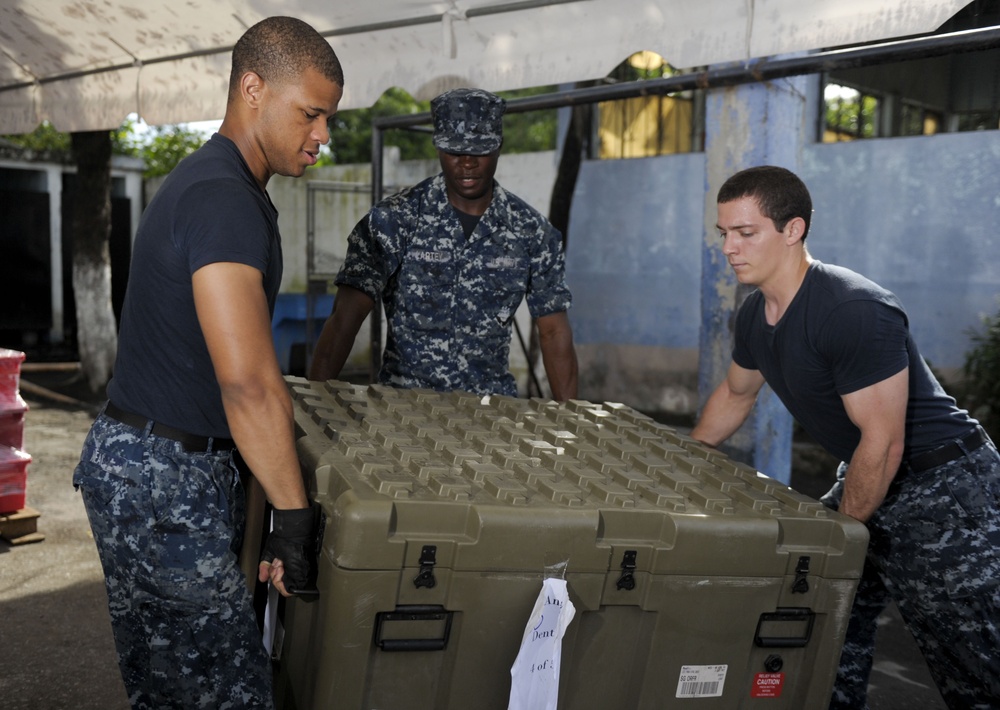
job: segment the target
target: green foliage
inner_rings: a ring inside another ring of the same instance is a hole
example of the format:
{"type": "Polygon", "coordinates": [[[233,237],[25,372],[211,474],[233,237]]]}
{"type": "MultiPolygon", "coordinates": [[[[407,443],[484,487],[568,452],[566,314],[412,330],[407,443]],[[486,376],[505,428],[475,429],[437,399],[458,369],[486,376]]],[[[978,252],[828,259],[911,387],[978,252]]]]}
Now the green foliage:
{"type": "MultiPolygon", "coordinates": [[[[182,159],[202,145],[205,140],[202,134],[188,128],[183,124],[152,127],[143,132],[138,132],[136,122],[129,117],[119,128],[111,131],[112,154],[143,158],[145,165],[144,178],[166,175],[182,159]]],[[[3,136],[7,141],[30,150],[71,155],[71,145],[70,134],[57,131],[49,122],[43,122],[30,134],[3,136]]]]}
{"type": "Polygon", "coordinates": [[[185,157],[199,148],[205,141],[205,136],[180,124],[178,125],[168,125],[151,128],[148,136],[143,140],[138,148],[139,156],[143,158],[145,165],[144,177],[153,177],[166,175],[185,157]]]}
{"type": "MultiPolygon", "coordinates": [[[[503,153],[508,154],[554,150],[556,146],[558,119],[556,108],[537,111],[510,113],[504,116],[504,136],[503,153]]],[[[555,92],[556,87],[548,86],[499,93],[508,101],[516,99],[555,92]]]]}
{"type": "Polygon", "coordinates": [[[973,347],[966,353],[964,366],[965,386],[965,405],[995,439],[1000,432],[1000,313],[983,318],[981,330],[970,332],[973,347]]]}
{"type": "MultiPolygon", "coordinates": [[[[338,113],[331,121],[331,138],[319,161],[319,165],[368,163],[371,159],[371,122],[377,118],[430,112],[429,101],[417,102],[404,89],[392,88],[385,92],[371,108],[349,110],[338,113]]],[[[504,119],[504,153],[511,153],[553,150],[556,144],[557,116],[555,109],[551,110],[507,114],[504,119]]],[[[391,130],[383,132],[384,145],[399,147],[402,160],[433,159],[438,156],[430,139],[429,126],[426,130],[391,130]]],[[[541,87],[532,89],[499,93],[508,100],[555,91],[554,87],[541,87]]]]}
{"type": "Polygon", "coordinates": [[[827,98],[825,115],[827,128],[834,132],[862,138],[871,138],[878,136],[877,122],[878,118],[879,100],[875,97],[854,91],[827,98]]]}
{"type": "Polygon", "coordinates": [[[141,145],[135,136],[136,123],[132,118],[127,118],[119,128],[111,131],[112,149],[112,154],[132,157],[141,157],[141,145]]]}
{"type": "Polygon", "coordinates": [[[639,53],[633,56],[638,60],[633,62],[631,57],[617,66],[607,77],[617,83],[647,80],[669,77],[674,75],[678,72],[668,63],[651,53],[639,53]],[[641,55],[648,54],[648,58],[641,55]]]}
{"type": "MultiPolygon", "coordinates": [[[[392,88],[385,92],[371,108],[339,112],[331,121],[331,140],[321,153],[319,165],[368,163],[371,159],[371,123],[377,118],[430,112],[430,102],[414,100],[404,89],[392,88]]],[[[141,130],[134,119],[130,118],[111,133],[114,154],[142,158],[145,163],[144,178],[167,175],[178,162],[203,144],[204,136],[182,124],[153,127],[141,130]]],[[[534,152],[555,149],[558,112],[551,110],[507,114],[504,120],[504,153],[534,152]]],[[[399,147],[402,160],[435,159],[437,155],[427,130],[391,130],[384,133],[384,145],[399,147]]],[[[42,123],[34,133],[7,137],[12,143],[35,150],[70,153],[69,134],[60,132],[47,123],[42,123]]],[[[509,100],[551,92],[555,87],[539,87],[500,94],[509,100]]]]}
{"type": "Polygon", "coordinates": [[[4,136],[4,139],[23,148],[39,152],[50,152],[70,154],[71,149],[69,133],[58,132],[48,121],[40,124],[32,133],[4,136]]]}
{"type": "MultiPolygon", "coordinates": [[[[404,90],[392,87],[382,95],[371,108],[347,110],[337,113],[330,122],[331,140],[324,149],[319,164],[346,164],[369,163],[371,159],[371,125],[374,118],[421,113],[430,111],[429,102],[417,102],[404,90]]],[[[426,133],[404,130],[391,130],[382,134],[385,146],[399,146],[402,160],[436,158],[436,153],[426,133]]]]}

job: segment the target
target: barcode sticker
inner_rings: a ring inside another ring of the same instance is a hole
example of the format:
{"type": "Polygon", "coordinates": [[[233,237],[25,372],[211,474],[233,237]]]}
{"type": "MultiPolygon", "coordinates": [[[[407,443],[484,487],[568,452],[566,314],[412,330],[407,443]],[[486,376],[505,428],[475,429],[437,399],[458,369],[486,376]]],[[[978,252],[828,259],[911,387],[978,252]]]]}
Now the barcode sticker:
{"type": "Polygon", "coordinates": [[[682,666],[676,694],[677,698],[721,697],[723,693],[723,688],[728,666],[724,665],[703,665],[701,666],[682,666]]]}

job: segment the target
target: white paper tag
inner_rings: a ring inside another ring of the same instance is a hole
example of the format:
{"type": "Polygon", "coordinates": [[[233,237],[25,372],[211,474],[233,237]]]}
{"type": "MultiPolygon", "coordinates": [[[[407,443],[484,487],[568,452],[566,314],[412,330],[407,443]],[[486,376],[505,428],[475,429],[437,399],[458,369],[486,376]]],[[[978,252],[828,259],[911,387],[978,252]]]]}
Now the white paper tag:
{"type": "MultiPolygon", "coordinates": [[[[278,607],[280,595],[276,587],[268,582],[267,587],[267,599],[265,607],[263,622],[263,642],[266,650],[273,660],[280,660],[281,645],[283,633],[278,615],[278,607]]],[[[273,531],[273,512],[269,520],[268,531],[273,531]]]]}
{"type": "Polygon", "coordinates": [[[698,666],[682,666],[680,673],[676,695],[677,698],[689,698],[722,697],[724,683],[728,668],[728,665],[700,665],[698,666]]]}
{"type": "Polygon", "coordinates": [[[561,643],[567,627],[575,614],[575,607],[569,599],[565,580],[551,578],[543,580],[543,585],[525,629],[519,653],[511,669],[512,684],[508,710],[556,710],[558,701],[559,672],[561,659],[561,643]]]}

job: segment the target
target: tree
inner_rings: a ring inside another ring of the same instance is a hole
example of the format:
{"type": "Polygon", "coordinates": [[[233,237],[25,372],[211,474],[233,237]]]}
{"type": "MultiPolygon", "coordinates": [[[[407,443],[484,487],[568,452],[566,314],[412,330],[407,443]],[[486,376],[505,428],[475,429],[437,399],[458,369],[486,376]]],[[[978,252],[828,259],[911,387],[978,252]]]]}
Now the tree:
{"type": "Polygon", "coordinates": [[[832,84],[827,86],[825,100],[825,114],[826,130],[839,139],[862,138],[870,138],[878,136],[878,125],[879,98],[848,87],[832,84]]]}
{"type": "MultiPolygon", "coordinates": [[[[352,164],[367,163],[371,161],[372,121],[377,118],[421,113],[430,111],[429,102],[418,102],[402,89],[390,88],[375,103],[371,108],[349,110],[337,113],[330,122],[330,141],[324,149],[320,164],[352,164]]],[[[384,138],[385,145],[399,147],[402,160],[427,159],[436,157],[436,153],[429,139],[422,133],[410,131],[391,131],[384,138]]]]}
{"type": "MultiPolygon", "coordinates": [[[[111,154],[142,158],[145,164],[144,178],[164,176],[170,172],[181,160],[205,143],[205,136],[183,124],[158,126],[141,132],[137,131],[137,123],[128,117],[119,127],[110,132],[111,154]]],[[[43,122],[32,133],[3,136],[8,142],[39,153],[47,153],[64,156],[68,159],[72,152],[70,134],[58,131],[49,122],[43,122]]]]}
{"type": "Polygon", "coordinates": [[[151,127],[148,136],[140,140],[135,151],[145,162],[144,178],[166,176],[183,158],[192,153],[205,143],[205,135],[192,130],[183,124],[151,127]]]}
{"type": "Polygon", "coordinates": [[[91,390],[98,391],[110,378],[117,348],[117,332],[111,297],[111,273],[109,247],[111,227],[111,180],[110,163],[112,140],[108,131],[71,133],[72,152],[77,164],[77,188],[73,204],[72,227],[72,277],[77,317],[77,341],[82,367],[91,390]]]}
{"type": "MultiPolygon", "coordinates": [[[[503,152],[507,154],[548,151],[555,150],[557,141],[558,116],[556,108],[507,114],[504,118],[504,141],[503,152]]],[[[508,100],[514,100],[538,95],[554,93],[556,86],[544,86],[514,91],[500,92],[501,96],[508,100]]]]}
{"type": "Polygon", "coordinates": [[[153,128],[145,135],[137,137],[132,120],[126,120],[117,130],[66,134],[58,131],[45,121],[32,133],[5,137],[9,142],[37,153],[47,153],[55,160],[73,160],[77,166],[76,185],[71,222],[72,284],[76,307],[77,347],[83,372],[91,389],[97,392],[110,378],[117,348],[117,326],[112,305],[110,249],[111,217],[111,155],[115,154],[142,157],[145,163],[144,177],[164,176],[184,157],[204,143],[203,135],[182,125],[153,128]]]}
{"type": "Polygon", "coordinates": [[[3,136],[5,140],[13,144],[38,153],[61,153],[69,156],[71,149],[69,134],[57,131],[48,121],[40,123],[33,133],[3,136]]]}

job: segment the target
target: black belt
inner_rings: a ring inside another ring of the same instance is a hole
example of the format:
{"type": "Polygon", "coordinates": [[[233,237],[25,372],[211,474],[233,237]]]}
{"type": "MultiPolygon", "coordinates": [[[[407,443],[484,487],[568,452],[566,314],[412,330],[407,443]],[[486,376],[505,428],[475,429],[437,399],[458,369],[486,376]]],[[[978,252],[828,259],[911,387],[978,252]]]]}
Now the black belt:
{"type": "Polygon", "coordinates": [[[909,459],[906,466],[910,471],[917,473],[925,471],[955,460],[966,454],[975,450],[990,440],[983,427],[977,426],[974,430],[958,441],[954,441],[925,453],[919,454],[909,459]]]}
{"type": "MultiPolygon", "coordinates": [[[[179,442],[188,453],[205,452],[221,452],[234,450],[237,446],[231,438],[208,437],[191,434],[161,423],[153,422],[150,434],[179,442]]],[[[107,416],[121,423],[141,431],[146,427],[150,420],[140,415],[129,412],[118,407],[109,401],[106,406],[104,412],[107,416]]]]}

